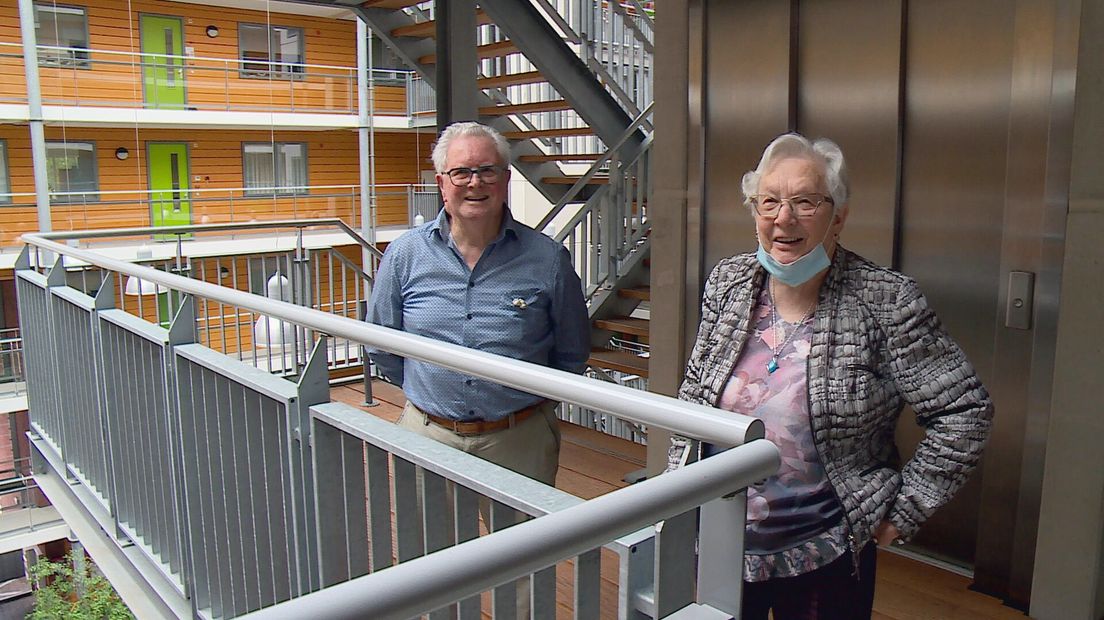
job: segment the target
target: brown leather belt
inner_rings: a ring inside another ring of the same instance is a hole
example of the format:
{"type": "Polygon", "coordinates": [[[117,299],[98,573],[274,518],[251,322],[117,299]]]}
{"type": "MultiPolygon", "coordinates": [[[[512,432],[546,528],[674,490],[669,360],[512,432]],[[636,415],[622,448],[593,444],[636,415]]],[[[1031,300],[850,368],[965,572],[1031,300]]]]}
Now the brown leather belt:
{"type": "Polygon", "coordinates": [[[536,404],[512,413],[501,419],[492,421],[457,421],[425,413],[426,419],[459,435],[479,435],[496,432],[516,426],[538,412],[545,401],[541,401],[536,404]]]}

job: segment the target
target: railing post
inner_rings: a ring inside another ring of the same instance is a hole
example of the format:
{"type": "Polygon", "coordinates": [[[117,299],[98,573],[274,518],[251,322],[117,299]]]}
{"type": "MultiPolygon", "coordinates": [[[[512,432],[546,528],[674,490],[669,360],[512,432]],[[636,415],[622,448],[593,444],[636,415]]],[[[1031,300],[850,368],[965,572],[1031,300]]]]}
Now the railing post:
{"type": "MultiPolygon", "coordinates": [[[[362,375],[363,379],[364,400],[361,406],[372,407],[379,405],[378,401],[374,399],[372,390],[371,363],[366,347],[361,346],[361,355],[363,366],[362,375]]],[[[358,319],[364,322],[367,318],[367,299],[358,301],[358,319]]]]}
{"type": "Polygon", "coordinates": [[[711,501],[701,507],[700,512],[697,598],[698,602],[739,617],[742,601],[744,539],[747,499],[746,489],[739,493],[711,501]]]}

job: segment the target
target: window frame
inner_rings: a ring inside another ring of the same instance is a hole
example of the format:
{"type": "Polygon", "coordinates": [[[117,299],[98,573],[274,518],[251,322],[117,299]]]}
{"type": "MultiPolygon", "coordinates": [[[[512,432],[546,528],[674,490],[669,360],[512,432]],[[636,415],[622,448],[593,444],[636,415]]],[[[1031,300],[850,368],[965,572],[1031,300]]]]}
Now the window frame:
{"type": "Polygon", "coordinates": [[[11,167],[10,158],[10,152],[7,147],[7,139],[0,139],[0,161],[2,161],[2,170],[0,170],[0,179],[6,186],[6,192],[0,190],[0,206],[6,206],[11,205],[14,201],[10,171],[11,167]]]}
{"type": "Polygon", "coordinates": [[[247,197],[266,197],[301,196],[309,194],[309,146],[307,142],[265,142],[243,141],[241,145],[242,179],[243,194],[247,197]],[[288,145],[298,145],[302,146],[303,174],[304,183],[302,188],[291,188],[283,189],[280,180],[276,179],[277,171],[275,160],[278,147],[288,145]],[[257,146],[257,145],[270,147],[271,160],[273,168],[272,172],[273,180],[272,189],[250,189],[246,163],[246,150],[248,146],[257,146]]]}
{"type": "MultiPolygon", "coordinates": [[[[70,58],[52,57],[44,57],[40,50],[38,54],[38,62],[39,66],[64,68],[91,69],[90,50],[91,52],[88,12],[88,7],[75,5],[33,2],[35,21],[36,49],[44,45],[39,35],[40,23],[39,10],[49,10],[56,15],[55,9],[65,9],[78,11],[83,19],[84,48],[72,48],[78,50],[83,49],[83,52],[73,53],[70,58]]],[[[50,47],[72,47],[59,45],[59,41],[50,47]]]]}
{"type": "Polygon", "coordinates": [[[47,167],[49,169],[50,151],[51,146],[60,146],[65,147],[86,144],[91,146],[91,158],[92,164],[91,176],[96,186],[93,190],[75,195],[64,195],[49,191],[49,199],[52,204],[81,204],[100,201],[100,182],[98,170],[98,149],[95,141],[71,141],[47,140],[45,144],[47,167]]]}
{"type": "Polygon", "coordinates": [[[245,79],[276,79],[293,81],[306,79],[306,33],[304,27],[273,24],[261,24],[245,22],[239,22],[237,31],[238,49],[239,77],[245,79]],[[300,59],[298,63],[281,63],[274,59],[270,50],[266,59],[246,59],[243,44],[244,38],[242,34],[243,30],[250,28],[262,29],[267,35],[269,42],[275,29],[282,29],[290,31],[299,31],[299,55],[300,59]],[[260,62],[268,64],[269,69],[251,69],[246,66],[253,62],[260,62]],[[279,64],[285,66],[288,70],[278,70],[273,66],[279,64]]]}

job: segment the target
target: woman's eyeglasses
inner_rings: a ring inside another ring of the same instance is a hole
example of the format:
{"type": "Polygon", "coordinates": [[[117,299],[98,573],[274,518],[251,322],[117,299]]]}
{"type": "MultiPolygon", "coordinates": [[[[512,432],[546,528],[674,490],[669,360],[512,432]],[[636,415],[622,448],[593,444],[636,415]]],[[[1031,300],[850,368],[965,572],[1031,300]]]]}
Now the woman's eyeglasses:
{"type": "Polygon", "coordinates": [[[807,194],[785,198],[768,195],[758,195],[753,197],[753,206],[757,214],[762,217],[776,217],[780,211],[783,205],[787,205],[795,216],[805,218],[814,216],[821,205],[825,203],[834,204],[830,197],[818,194],[807,194]]]}

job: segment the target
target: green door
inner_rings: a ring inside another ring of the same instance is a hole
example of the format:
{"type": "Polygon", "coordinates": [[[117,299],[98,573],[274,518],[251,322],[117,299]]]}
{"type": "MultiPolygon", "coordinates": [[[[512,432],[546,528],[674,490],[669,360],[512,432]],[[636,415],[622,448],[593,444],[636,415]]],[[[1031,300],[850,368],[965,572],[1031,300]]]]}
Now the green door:
{"type": "Polygon", "coordinates": [[[156,227],[192,224],[191,212],[188,157],[188,151],[186,143],[147,143],[147,156],[149,175],[150,203],[151,212],[150,217],[151,226],[156,227]]]}
{"type": "Polygon", "coordinates": [[[183,30],[181,18],[175,17],[140,15],[140,29],[143,71],[143,87],[146,107],[153,108],[183,109],[185,105],[185,84],[183,56],[183,30]]]}

